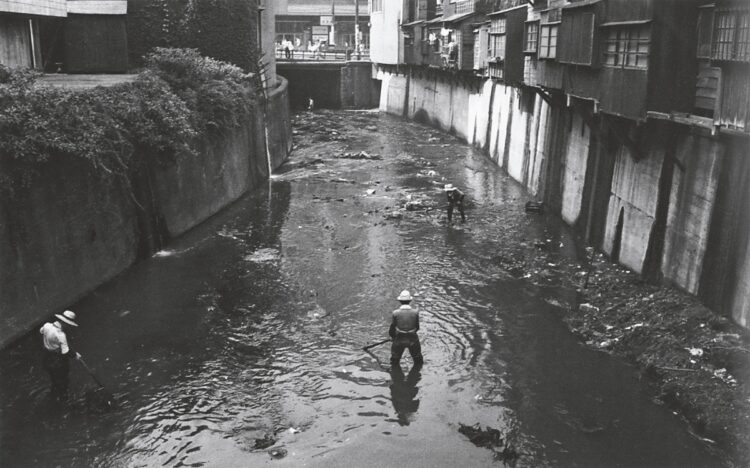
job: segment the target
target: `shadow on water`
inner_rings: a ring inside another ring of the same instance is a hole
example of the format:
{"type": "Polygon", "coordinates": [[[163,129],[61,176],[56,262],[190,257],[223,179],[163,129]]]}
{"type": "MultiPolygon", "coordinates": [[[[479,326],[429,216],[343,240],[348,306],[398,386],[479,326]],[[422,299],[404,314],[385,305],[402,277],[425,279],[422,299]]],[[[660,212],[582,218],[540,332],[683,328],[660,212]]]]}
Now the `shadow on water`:
{"type": "Polygon", "coordinates": [[[526,283],[496,261],[499,256],[531,255],[519,245],[541,239],[553,247],[550,256],[576,255],[575,243],[555,219],[524,214],[525,193],[480,154],[453,139],[421,126],[384,116],[340,112],[315,116],[317,121],[338,118],[349,139],[312,143],[296,151],[294,158],[325,157],[324,165],[289,170],[76,304],[81,326],[72,340],[119,402],[117,410],[101,413],[87,408],[82,395],[94,385],[81,368],[74,368],[71,378],[74,397],[65,408],[46,400],[47,379],[39,365],[39,338],[35,330],[0,356],[0,453],[3,466],[260,466],[271,463],[283,466],[497,466],[492,451],[477,447],[458,431],[460,425],[490,427],[519,451],[519,466],[723,466],[723,461],[691,436],[678,418],[652,402],[647,387],[629,367],[607,355],[585,349],[570,335],[553,305],[573,302],[574,293],[551,281],[541,284],[526,283]],[[378,346],[365,354],[361,346],[384,339],[397,293],[406,287],[412,291],[421,315],[421,339],[426,365],[405,371],[412,359],[403,357],[404,368],[388,369],[389,345],[378,346]],[[444,226],[442,185],[447,180],[465,189],[470,202],[465,225],[444,226]],[[425,198],[435,209],[409,213],[393,221],[382,216],[411,196],[425,198]],[[382,153],[383,162],[330,159],[337,151],[382,153]]]}

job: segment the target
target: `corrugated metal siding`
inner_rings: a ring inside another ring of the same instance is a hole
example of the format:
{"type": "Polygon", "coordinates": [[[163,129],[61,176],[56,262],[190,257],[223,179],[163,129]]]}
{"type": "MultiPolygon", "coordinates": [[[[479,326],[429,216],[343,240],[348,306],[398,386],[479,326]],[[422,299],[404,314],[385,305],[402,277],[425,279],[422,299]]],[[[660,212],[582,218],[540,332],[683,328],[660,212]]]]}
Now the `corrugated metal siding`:
{"type": "Polygon", "coordinates": [[[569,9],[563,10],[562,17],[563,21],[560,27],[558,39],[558,58],[559,62],[583,65],[593,65],[596,61],[596,57],[598,33],[596,26],[597,19],[593,8],[587,7],[585,8],[569,9]]]}
{"type": "Polygon", "coordinates": [[[509,11],[506,15],[506,52],[504,65],[503,78],[506,83],[520,83],[523,81],[524,69],[524,56],[523,52],[524,28],[527,12],[525,8],[509,11]]]}
{"type": "Polygon", "coordinates": [[[648,72],[644,70],[604,67],[600,75],[600,102],[602,111],[629,117],[635,119],[644,118],[646,113],[648,89],[648,72]]]}
{"type": "Polygon", "coordinates": [[[719,120],[722,125],[732,129],[750,131],[750,78],[750,64],[733,63],[724,65],[722,72],[722,80],[721,103],[719,120]]]}
{"type": "Polygon", "coordinates": [[[662,0],[607,0],[606,14],[608,23],[609,22],[647,20],[653,18],[653,13],[654,1],[664,1],[662,0]]]}

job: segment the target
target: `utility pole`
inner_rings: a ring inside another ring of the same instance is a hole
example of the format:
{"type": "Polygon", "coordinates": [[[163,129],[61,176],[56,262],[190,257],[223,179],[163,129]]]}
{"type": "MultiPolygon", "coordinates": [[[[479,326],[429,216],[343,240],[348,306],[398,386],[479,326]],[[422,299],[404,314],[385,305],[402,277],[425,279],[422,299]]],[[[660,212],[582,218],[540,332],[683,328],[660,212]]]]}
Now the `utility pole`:
{"type": "Polygon", "coordinates": [[[335,44],[335,0],[331,0],[331,27],[329,41],[329,47],[335,44]]]}

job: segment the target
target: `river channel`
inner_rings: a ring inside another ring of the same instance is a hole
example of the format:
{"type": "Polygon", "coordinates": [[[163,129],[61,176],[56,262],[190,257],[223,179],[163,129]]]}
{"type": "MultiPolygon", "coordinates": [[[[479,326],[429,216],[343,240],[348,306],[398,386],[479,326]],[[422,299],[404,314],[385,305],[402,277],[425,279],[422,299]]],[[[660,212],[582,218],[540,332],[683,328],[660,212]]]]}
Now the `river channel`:
{"type": "Polygon", "coordinates": [[[502,266],[509,248],[535,254],[541,241],[555,269],[554,256],[577,256],[575,242],[554,216],[524,212],[528,194],[479,152],[435,130],[376,112],[338,112],[298,115],[292,163],[258,189],[72,306],[82,324],[71,340],[117,401],[117,408],[103,410],[85,398],[96,385],[81,366],[72,364],[70,401],[64,407],[51,403],[36,330],[0,353],[0,465],[4,467],[51,466],[220,466],[432,467],[477,466],[680,467],[726,466],[724,460],[690,432],[680,417],[656,403],[648,385],[632,367],[607,354],[586,348],[571,335],[559,315],[561,305],[574,303],[576,293],[552,281],[534,283],[502,266]],[[401,372],[390,369],[387,343],[366,354],[361,347],[386,338],[391,312],[401,289],[410,289],[421,315],[421,336],[426,365],[415,371],[407,352],[401,372]],[[448,181],[462,188],[467,195],[467,222],[445,225],[443,185],[448,181]],[[477,447],[458,429],[478,424],[495,430],[503,442],[477,447]],[[516,456],[498,456],[505,447],[516,456]]]}

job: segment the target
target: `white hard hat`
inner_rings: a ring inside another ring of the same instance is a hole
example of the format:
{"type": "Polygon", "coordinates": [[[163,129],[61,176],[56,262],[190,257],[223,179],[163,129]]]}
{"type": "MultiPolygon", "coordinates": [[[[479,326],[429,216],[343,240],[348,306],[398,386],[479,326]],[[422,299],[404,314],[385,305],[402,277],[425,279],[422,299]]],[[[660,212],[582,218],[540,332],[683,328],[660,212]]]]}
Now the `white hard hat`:
{"type": "Polygon", "coordinates": [[[411,301],[412,299],[412,297],[409,291],[407,290],[403,290],[399,295],[397,299],[399,301],[411,301]]]}

